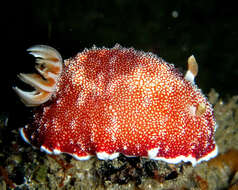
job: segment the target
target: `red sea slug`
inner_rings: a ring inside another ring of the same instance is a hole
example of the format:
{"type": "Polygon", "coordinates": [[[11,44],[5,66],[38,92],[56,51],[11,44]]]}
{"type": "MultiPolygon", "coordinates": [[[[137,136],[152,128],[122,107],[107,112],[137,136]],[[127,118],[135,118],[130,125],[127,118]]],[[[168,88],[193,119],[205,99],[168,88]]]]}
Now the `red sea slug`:
{"type": "Polygon", "coordinates": [[[68,153],[78,160],[86,160],[95,154],[100,159],[114,159],[121,153],[127,156],[140,156],[152,159],[165,161],[169,163],[190,162],[194,165],[202,161],[206,161],[217,155],[218,149],[215,143],[214,136],[216,125],[211,104],[194,83],[194,79],[197,74],[198,68],[195,58],[191,56],[188,60],[188,70],[184,76],[171,64],[151,53],[146,53],[142,51],[137,51],[132,48],[124,48],[118,45],[110,49],[93,47],[92,49],[87,49],[71,58],[63,61],[60,54],[53,48],[43,45],[38,45],[27,49],[36,59],[38,74],[20,74],[19,78],[26,83],[34,87],[36,91],[26,92],[14,86],[14,89],[26,106],[39,106],[34,112],[33,122],[20,129],[21,135],[25,141],[50,154],[68,153]]]}

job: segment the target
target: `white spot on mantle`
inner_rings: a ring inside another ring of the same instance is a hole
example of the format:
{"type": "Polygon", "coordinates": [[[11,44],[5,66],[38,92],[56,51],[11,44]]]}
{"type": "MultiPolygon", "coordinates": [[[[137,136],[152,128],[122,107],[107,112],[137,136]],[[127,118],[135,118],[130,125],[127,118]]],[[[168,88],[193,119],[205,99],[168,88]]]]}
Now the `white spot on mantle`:
{"type": "Polygon", "coordinates": [[[148,151],[148,157],[151,159],[155,159],[157,156],[158,152],[160,148],[158,147],[159,148],[154,148],[148,151]]]}
{"type": "Polygon", "coordinates": [[[106,160],[110,159],[111,160],[118,157],[119,155],[119,153],[107,154],[109,153],[103,152],[98,152],[97,155],[98,158],[102,160],[106,160]]]}
{"type": "Polygon", "coordinates": [[[191,115],[194,116],[196,115],[196,107],[194,106],[190,106],[189,109],[191,115]]]}

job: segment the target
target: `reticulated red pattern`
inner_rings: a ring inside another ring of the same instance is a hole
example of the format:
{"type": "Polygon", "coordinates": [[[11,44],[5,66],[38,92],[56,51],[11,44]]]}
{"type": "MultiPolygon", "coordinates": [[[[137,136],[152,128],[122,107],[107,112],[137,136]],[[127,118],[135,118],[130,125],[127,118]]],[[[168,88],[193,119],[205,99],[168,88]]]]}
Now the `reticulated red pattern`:
{"type": "Polygon", "coordinates": [[[190,161],[194,164],[200,160],[205,160],[216,151],[214,136],[216,126],[211,105],[198,87],[190,82],[185,80],[182,74],[172,65],[152,54],[125,48],[117,45],[111,49],[95,47],[84,51],[65,61],[63,71],[57,83],[57,87],[50,101],[42,105],[35,113],[34,122],[24,129],[25,136],[36,146],[41,146],[49,152],[63,152],[71,154],[79,158],[100,153],[106,153],[110,155],[118,152],[130,156],[148,156],[154,159],[159,159],[174,163],[181,161],[190,161]],[[206,111],[201,115],[196,115],[196,109],[200,102],[206,105],[206,111]]]}

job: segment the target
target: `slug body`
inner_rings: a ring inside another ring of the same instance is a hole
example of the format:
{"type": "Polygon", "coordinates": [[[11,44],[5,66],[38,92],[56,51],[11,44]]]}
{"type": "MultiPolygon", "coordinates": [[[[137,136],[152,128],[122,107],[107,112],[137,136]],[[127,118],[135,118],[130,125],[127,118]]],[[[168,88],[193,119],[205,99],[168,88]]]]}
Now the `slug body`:
{"type": "Polygon", "coordinates": [[[190,162],[194,165],[202,161],[207,160],[217,155],[218,150],[214,138],[216,126],[212,107],[199,88],[195,85],[194,80],[197,74],[198,68],[195,58],[191,56],[188,60],[188,69],[185,76],[176,69],[173,64],[169,64],[154,54],[137,51],[132,48],[124,48],[118,45],[110,49],[104,48],[97,48],[87,49],[73,57],[64,61],[56,50],[48,46],[39,45],[31,47],[28,51],[37,58],[37,69],[39,74],[19,74],[20,79],[37,89],[32,92],[23,91],[16,87],[13,88],[27,106],[38,106],[34,112],[33,122],[20,129],[21,135],[25,141],[48,153],[53,154],[67,153],[79,160],[86,160],[95,154],[100,160],[115,159],[121,153],[127,156],[140,156],[152,159],[165,161],[169,163],[190,162]]]}

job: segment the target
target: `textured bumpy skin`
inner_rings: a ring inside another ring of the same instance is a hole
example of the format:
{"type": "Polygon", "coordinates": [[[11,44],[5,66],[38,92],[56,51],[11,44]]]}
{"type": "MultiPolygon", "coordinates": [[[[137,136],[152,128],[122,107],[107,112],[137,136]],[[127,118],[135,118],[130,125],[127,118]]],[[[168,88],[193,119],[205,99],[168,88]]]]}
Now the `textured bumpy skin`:
{"type": "Polygon", "coordinates": [[[177,163],[183,161],[189,161],[194,165],[204,160],[208,160],[217,155],[217,149],[214,139],[214,135],[216,128],[212,107],[200,90],[193,82],[194,76],[189,70],[185,77],[172,65],[153,54],[126,48],[117,45],[112,49],[92,47],[92,49],[86,50],[65,61],[61,73],[57,79],[55,91],[47,102],[36,108],[33,122],[21,129],[21,134],[26,141],[46,152],[55,154],[68,153],[80,160],[87,160],[93,155],[97,155],[99,159],[114,159],[121,153],[127,156],[137,156],[148,157],[152,159],[163,160],[169,163],[177,163]]]}

